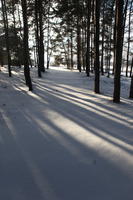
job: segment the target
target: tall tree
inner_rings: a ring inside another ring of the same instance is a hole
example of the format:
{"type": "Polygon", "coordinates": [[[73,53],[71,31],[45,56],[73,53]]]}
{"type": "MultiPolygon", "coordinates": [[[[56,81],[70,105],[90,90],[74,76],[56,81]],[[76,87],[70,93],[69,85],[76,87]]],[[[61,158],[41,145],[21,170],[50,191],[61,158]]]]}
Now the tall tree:
{"type": "Polygon", "coordinates": [[[132,6],[133,2],[131,2],[129,12],[129,18],[128,22],[129,26],[128,33],[128,41],[127,54],[127,60],[126,73],[126,78],[128,75],[129,61],[130,47],[131,33],[131,18],[132,10],[132,6]]]}
{"type": "Polygon", "coordinates": [[[40,68],[42,72],[45,72],[44,61],[44,40],[43,25],[43,2],[42,0],[38,0],[39,10],[39,29],[40,33],[39,42],[39,62],[40,68]]]}
{"type": "Polygon", "coordinates": [[[37,58],[38,72],[38,77],[41,77],[41,68],[39,62],[39,53],[40,49],[39,40],[39,24],[38,13],[39,7],[38,0],[35,0],[35,30],[36,44],[36,52],[37,58]]]}
{"type": "Polygon", "coordinates": [[[48,25],[47,30],[47,69],[49,69],[49,66],[50,62],[49,64],[50,60],[49,50],[50,48],[49,49],[50,41],[50,0],[48,0],[48,9],[47,13],[48,11],[47,16],[47,27],[48,25]]]}
{"type": "Polygon", "coordinates": [[[20,44],[20,40],[18,36],[17,35],[17,29],[16,22],[15,11],[15,7],[16,3],[15,5],[16,1],[14,0],[12,0],[11,4],[12,10],[13,23],[13,27],[14,35],[16,39],[16,51],[18,59],[17,63],[20,68],[21,66],[21,64],[20,59],[21,61],[20,52],[19,46],[20,44]]]}
{"type": "MultiPolygon", "coordinates": [[[[132,98],[133,98],[133,75],[132,73],[131,79],[130,92],[129,97],[132,98]]],[[[131,69],[133,69],[133,56],[132,59],[131,69]]]]}
{"type": "Polygon", "coordinates": [[[116,48],[116,52],[115,55],[116,53],[115,60],[115,66],[114,83],[114,89],[113,100],[115,103],[119,103],[120,101],[120,77],[121,73],[122,57],[123,41],[123,14],[124,0],[116,0],[116,46],[115,44],[116,48]]]}
{"type": "Polygon", "coordinates": [[[77,0],[77,68],[79,71],[80,73],[81,71],[81,23],[80,8],[80,2],[81,1],[77,0]]]}
{"type": "Polygon", "coordinates": [[[95,83],[94,90],[96,93],[100,93],[100,70],[99,55],[99,39],[100,27],[99,25],[100,21],[99,23],[100,17],[100,0],[95,0],[95,46],[94,44],[95,48],[95,58],[94,63],[95,67],[94,65],[95,73],[95,83]]]}
{"type": "Polygon", "coordinates": [[[86,73],[88,77],[90,74],[90,25],[91,11],[91,0],[87,0],[87,43],[86,58],[86,73]]]}
{"type": "Polygon", "coordinates": [[[11,57],[9,45],[9,39],[8,24],[7,9],[6,5],[6,1],[5,0],[1,0],[2,9],[3,19],[4,24],[5,38],[6,46],[8,61],[8,68],[9,76],[10,78],[12,74],[11,73],[11,57]]]}
{"type": "Polygon", "coordinates": [[[23,43],[24,59],[24,72],[26,84],[29,88],[29,91],[32,91],[32,84],[30,75],[29,62],[29,50],[28,37],[29,39],[28,32],[28,27],[27,12],[27,0],[21,0],[22,6],[23,15],[23,19],[24,29],[23,27],[24,34],[23,43]]]}
{"type": "Polygon", "coordinates": [[[43,4],[42,0],[35,0],[35,24],[36,30],[35,28],[36,36],[37,56],[38,72],[38,76],[41,77],[41,72],[45,72],[44,61],[44,40],[43,25],[43,4]]]}

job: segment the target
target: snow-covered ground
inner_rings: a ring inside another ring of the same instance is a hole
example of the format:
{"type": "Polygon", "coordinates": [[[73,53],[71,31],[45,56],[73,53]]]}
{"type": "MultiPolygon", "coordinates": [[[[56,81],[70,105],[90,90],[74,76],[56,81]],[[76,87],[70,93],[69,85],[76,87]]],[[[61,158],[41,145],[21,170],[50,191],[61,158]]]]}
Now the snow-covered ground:
{"type": "Polygon", "coordinates": [[[102,77],[101,86],[101,95],[93,94],[93,77],[87,78],[85,73],[72,72],[62,68],[54,67],[44,74],[42,79],[37,78],[37,74],[36,69],[32,69],[32,75],[34,91],[30,93],[24,83],[24,79],[22,71],[15,70],[13,73],[13,78],[9,78],[5,68],[0,73],[0,200],[133,200],[133,105],[133,101],[128,99],[130,83],[130,79],[122,78],[122,103],[117,105],[112,102],[113,82],[113,78],[102,77]]]}

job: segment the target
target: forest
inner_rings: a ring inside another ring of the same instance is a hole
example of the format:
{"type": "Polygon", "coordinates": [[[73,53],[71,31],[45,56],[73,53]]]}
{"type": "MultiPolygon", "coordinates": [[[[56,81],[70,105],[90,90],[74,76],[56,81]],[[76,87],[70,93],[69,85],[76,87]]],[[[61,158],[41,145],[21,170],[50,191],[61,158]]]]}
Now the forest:
{"type": "Polygon", "coordinates": [[[0,122],[0,200],[132,200],[133,178],[133,68],[133,0],[0,0],[0,122]]]}
{"type": "Polygon", "coordinates": [[[86,0],[82,1],[78,0],[57,1],[43,0],[29,0],[25,1],[13,0],[1,0],[1,47],[0,58],[1,65],[6,64],[8,65],[9,76],[12,76],[13,65],[19,66],[24,65],[24,72],[26,84],[29,88],[29,90],[32,90],[32,84],[29,67],[33,65],[38,68],[38,76],[41,77],[42,72],[49,68],[50,59],[54,57],[55,65],[63,64],[67,66],[68,69],[73,69],[75,65],[79,72],[85,71],[87,76],[89,76],[91,72],[95,74],[95,83],[94,90],[96,93],[100,93],[100,75],[114,75],[114,83],[113,102],[120,102],[120,79],[121,75],[131,78],[131,84],[129,97],[133,99],[133,79],[132,75],[133,67],[133,4],[132,0],[119,1],[111,0],[103,0],[99,1],[91,0],[86,0]]]}

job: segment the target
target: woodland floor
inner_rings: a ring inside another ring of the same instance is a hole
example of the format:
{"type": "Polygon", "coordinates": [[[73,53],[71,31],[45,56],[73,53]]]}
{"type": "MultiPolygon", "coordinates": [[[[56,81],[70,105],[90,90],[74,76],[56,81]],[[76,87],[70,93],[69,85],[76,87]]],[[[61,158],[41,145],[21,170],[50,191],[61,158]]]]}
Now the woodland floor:
{"type": "Polygon", "coordinates": [[[102,83],[102,92],[109,95],[95,95],[91,89],[92,85],[93,77],[89,78],[83,73],[74,72],[61,68],[54,67],[44,74],[42,79],[37,79],[37,74],[33,73],[33,82],[34,92],[29,92],[24,83],[23,73],[16,70],[13,73],[13,78],[9,79],[6,71],[0,73],[0,200],[133,200],[133,102],[124,95],[127,90],[128,83],[125,81],[122,87],[122,103],[118,105],[112,103],[110,93],[113,87],[112,79],[103,78],[102,83]]]}

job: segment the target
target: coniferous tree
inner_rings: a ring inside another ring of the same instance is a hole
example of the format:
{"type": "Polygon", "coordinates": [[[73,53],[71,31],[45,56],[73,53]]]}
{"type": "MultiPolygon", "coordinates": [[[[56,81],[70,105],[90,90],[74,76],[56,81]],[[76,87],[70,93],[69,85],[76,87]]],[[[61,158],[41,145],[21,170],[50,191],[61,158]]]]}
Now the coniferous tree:
{"type": "Polygon", "coordinates": [[[91,0],[87,0],[87,43],[86,58],[86,73],[88,77],[90,74],[90,25],[91,11],[91,0]]]}
{"type": "Polygon", "coordinates": [[[100,2],[101,1],[97,0],[95,2],[95,47],[94,45],[95,49],[95,58],[94,63],[95,67],[94,65],[95,75],[95,83],[94,90],[96,93],[100,93],[100,70],[99,55],[99,35],[100,31],[99,26],[100,28],[99,24],[100,16],[100,2]]]}
{"type": "Polygon", "coordinates": [[[28,28],[27,13],[27,0],[21,0],[22,5],[23,17],[23,21],[24,27],[23,29],[24,33],[23,44],[24,60],[24,72],[26,84],[29,88],[30,91],[32,91],[32,84],[30,75],[29,62],[29,50],[28,37],[29,39],[28,34],[28,28]]]}
{"type": "Polygon", "coordinates": [[[21,67],[21,63],[20,50],[19,46],[21,43],[21,42],[18,36],[17,35],[17,29],[16,20],[15,13],[16,7],[15,9],[16,4],[15,0],[12,0],[11,4],[12,10],[11,8],[12,12],[11,10],[13,19],[13,25],[14,35],[16,39],[16,49],[17,59],[18,57],[17,62],[18,66],[21,67]]]}
{"type": "Polygon", "coordinates": [[[48,0],[48,7],[47,11],[48,9],[47,13],[48,11],[47,18],[47,27],[48,25],[47,30],[47,69],[49,69],[49,65],[50,59],[49,51],[50,47],[49,49],[50,41],[50,0],[48,0]]]}
{"type": "Polygon", "coordinates": [[[9,38],[8,23],[7,10],[6,1],[5,0],[1,0],[2,9],[3,19],[4,24],[5,38],[6,46],[8,61],[8,69],[9,77],[11,77],[12,76],[11,71],[11,57],[9,43],[9,38]]]}
{"type": "Polygon", "coordinates": [[[38,72],[38,77],[41,77],[41,68],[39,62],[39,53],[40,49],[39,40],[39,20],[38,13],[39,7],[38,0],[35,0],[35,31],[36,45],[36,50],[37,58],[38,72]]]}
{"type": "Polygon", "coordinates": [[[120,79],[121,71],[122,57],[123,41],[123,14],[124,0],[116,0],[116,51],[115,62],[115,66],[114,83],[114,89],[113,100],[115,103],[119,103],[120,101],[120,79]]]}
{"type": "Polygon", "coordinates": [[[131,2],[129,10],[129,14],[128,27],[129,25],[128,32],[128,41],[127,54],[127,59],[126,72],[126,78],[128,75],[129,65],[129,61],[130,47],[131,33],[131,18],[132,10],[132,6],[133,2],[131,2]]]}
{"type": "MultiPolygon", "coordinates": [[[[130,92],[129,97],[132,98],[133,98],[133,75],[132,73],[131,79],[130,92]]],[[[131,69],[133,69],[133,57],[132,60],[131,69]]]]}
{"type": "Polygon", "coordinates": [[[77,0],[77,68],[79,71],[80,73],[81,71],[81,25],[80,10],[80,4],[79,0],[77,0]]]}
{"type": "Polygon", "coordinates": [[[42,0],[38,0],[39,2],[38,1],[39,9],[39,29],[40,33],[39,42],[39,62],[40,68],[42,72],[45,72],[44,59],[44,40],[43,25],[43,2],[42,0]]]}

